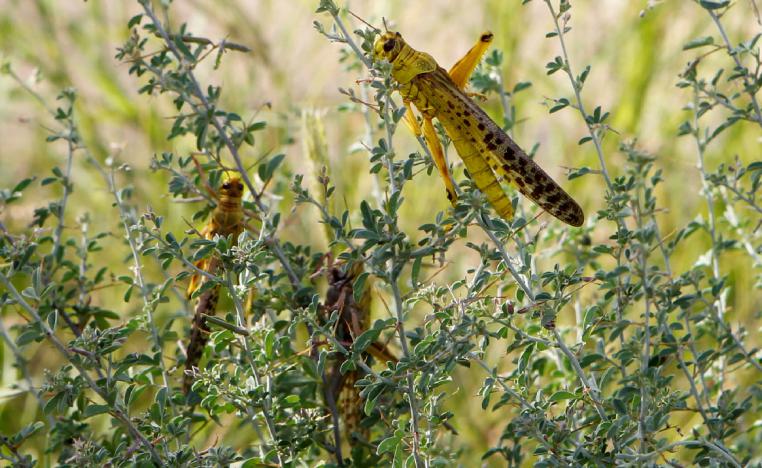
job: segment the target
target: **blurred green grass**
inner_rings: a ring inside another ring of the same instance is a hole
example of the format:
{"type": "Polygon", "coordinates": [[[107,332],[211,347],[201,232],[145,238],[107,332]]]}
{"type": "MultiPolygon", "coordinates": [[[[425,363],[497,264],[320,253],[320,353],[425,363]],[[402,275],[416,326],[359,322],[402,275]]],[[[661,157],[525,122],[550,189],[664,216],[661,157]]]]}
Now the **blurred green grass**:
{"type": "MultiPolygon", "coordinates": [[[[219,70],[199,69],[202,81],[223,85],[222,105],[244,116],[268,120],[268,129],[246,157],[251,163],[269,151],[287,153],[285,175],[308,171],[301,144],[300,113],[305,108],[325,109],[331,176],[346,207],[354,212],[372,188],[365,151],[349,151],[364,134],[361,114],[339,110],[347,101],[336,89],[352,87],[365,74],[347,70],[339,63],[340,45],[330,44],[313,30],[316,2],[298,1],[227,2],[222,7],[197,0],[173,5],[173,27],[187,21],[191,32],[215,39],[225,38],[252,47],[252,54],[228,54],[219,70]]],[[[196,207],[172,203],[167,194],[167,176],[147,170],[152,154],[169,149],[182,154],[193,149],[192,140],[165,140],[175,111],[165,96],[137,96],[141,82],[127,73],[128,66],[113,59],[117,47],[128,37],[127,20],[140,9],[133,2],[71,2],[7,0],[0,12],[0,54],[49,104],[60,89],[71,86],[79,90],[78,117],[86,143],[99,159],[114,155],[131,164],[138,205],[166,216],[169,229],[181,233],[196,207]]],[[[577,74],[587,63],[593,67],[583,97],[589,110],[599,105],[612,113],[611,124],[625,138],[637,137],[641,146],[655,154],[666,179],[658,198],[665,211],[658,218],[667,235],[688,223],[698,213],[706,216],[693,140],[676,136],[678,125],[687,117],[683,107],[691,98],[689,91],[675,88],[678,73],[699,51],[682,51],[682,44],[695,37],[714,33],[708,16],[691,2],[664,2],[640,15],[647,2],[605,1],[575,3],[567,46],[577,74]]],[[[576,145],[586,131],[578,115],[568,110],[549,115],[543,99],[569,95],[568,83],[559,75],[546,76],[544,64],[559,54],[557,42],[544,38],[552,24],[543,4],[492,0],[464,8],[459,0],[414,3],[398,1],[352,4],[355,13],[378,24],[383,16],[415,47],[430,53],[446,68],[462,55],[482,30],[491,29],[504,56],[503,78],[508,88],[520,81],[531,81],[533,86],[516,97],[520,122],[515,131],[518,143],[527,148],[539,142],[538,160],[555,178],[563,178],[562,166],[598,168],[592,145],[576,145]]],[[[49,119],[42,108],[6,76],[0,77],[0,162],[0,186],[9,187],[25,176],[43,177],[65,161],[63,144],[45,144],[49,119]]],[[[112,201],[97,173],[84,159],[76,159],[74,172],[75,190],[70,199],[70,219],[88,212],[93,218],[92,231],[113,231],[108,251],[120,252],[121,236],[108,212],[112,201]]],[[[415,229],[448,205],[438,178],[421,176],[406,187],[404,195],[410,201],[402,210],[402,226],[413,236],[421,235],[415,229]]],[[[761,300],[749,264],[722,259],[734,286],[729,321],[754,331],[761,300]]],[[[706,150],[706,165],[711,169],[738,156],[747,164],[760,153],[760,132],[749,123],[740,123],[725,133],[706,150]]],[[[474,460],[499,437],[506,415],[497,412],[470,420],[456,418],[464,460],[474,460]]],[[[315,213],[302,206],[284,218],[283,238],[318,246],[315,213]]],[[[589,218],[603,204],[603,189],[590,177],[562,183],[582,204],[589,218]]],[[[35,195],[0,215],[4,224],[19,229],[31,222],[34,207],[59,194],[40,188],[35,195]]],[[[476,414],[481,400],[475,393],[479,383],[464,369],[452,387],[452,406],[473,408],[463,414],[476,414]]],[[[695,235],[673,258],[674,271],[682,271],[711,246],[707,235],[695,235]]],[[[462,277],[478,257],[462,244],[453,249],[443,281],[462,277]]],[[[739,6],[723,19],[734,40],[750,36],[758,27],[739,6]]],[[[5,398],[0,409],[0,432],[10,432],[19,426],[18,398],[5,398]]],[[[218,428],[206,435],[210,443],[218,435],[232,445],[245,446],[249,433],[218,428]]],[[[608,136],[603,145],[614,175],[625,159],[617,150],[619,139],[608,136]]],[[[8,389],[17,377],[10,354],[3,353],[2,387],[8,389]]],[[[394,140],[400,154],[417,150],[415,140],[400,131],[394,140]]],[[[33,356],[33,375],[39,378],[53,355],[33,356]]],[[[102,256],[96,261],[120,271],[127,270],[120,256],[102,256]]],[[[119,302],[101,305],[127,315],[137,311],[119,302]]],[[[495,345],[492,360],[511,367],[511,360],[495,345]]],[[[493,98],[484,105],[492,116],[500,115],[499,102],[493,98]]],[[[160,321],[175,313],[170,306],[158,312],[160,321]]],[[[610,232],[598,229],[596,242],[605,242],[610,232]]],[[[24,414],[34,414],[33,402],[26,397],[24,414]]],[[[709,59],[728,69],[727,56],[709,59]]],[[[572,309],[562,323],[574,323],[572,309]]],[[[378,303],[376,314],[385,314],[378,303]]]]}

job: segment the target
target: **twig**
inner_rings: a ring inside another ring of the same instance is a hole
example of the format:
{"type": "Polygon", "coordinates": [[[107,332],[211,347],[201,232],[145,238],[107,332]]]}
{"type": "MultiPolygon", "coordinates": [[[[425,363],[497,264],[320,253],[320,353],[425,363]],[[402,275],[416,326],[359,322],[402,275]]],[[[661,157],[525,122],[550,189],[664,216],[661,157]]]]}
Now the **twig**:
{"type": "Polygon", "coordinates": [[[737,53],[734,49],[730,42],[723,26],[719,19],[719,17],[715,11],[711,9],[706,9],[715,24],[722,38],[729,55],[731,56],[738,70],[744,70],[745,72],[741,74],[742,76],[745,91],[749,94],[750,100],[754,110],[757,124],[762,127],[762,111],[758,102],[755,94],[752,90],[753,86],[749,81],[748,74],[748,70],[744,67],[739,58],[737,53]]]}
{"type": "MultiPolygon", "coordinates": [[[[262,409],[262,413],[266,423],[271,440],[275,449],[279,464],[283,467],[283,461],[279,447],[276,427],[271,412],[273,407],[271,386],[271,378],[268,373],[266,380],[268,391],[267,391],[262,409]]],[[[225,268],[227,288],[233,300],[239,327],[245,329],[246,325],[245,313],[240,299],[235,289],[230,269],[225,268]]],[[[238,338],[244,350],[244,356],[249,365],[254,382],[257,387],[261,387],[261,381],[258,369],[252,357],[248,342],[248,337],[243,335],[237,335],[238,338]]]]}

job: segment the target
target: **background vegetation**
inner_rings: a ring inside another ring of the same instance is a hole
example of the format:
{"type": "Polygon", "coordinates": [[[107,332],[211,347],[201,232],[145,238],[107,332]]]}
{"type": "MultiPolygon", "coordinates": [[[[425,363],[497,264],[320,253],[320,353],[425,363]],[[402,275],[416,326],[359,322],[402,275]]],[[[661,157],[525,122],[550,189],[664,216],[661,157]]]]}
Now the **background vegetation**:
{"type": "Polygon", "coordinates": [[[486,28],[495,33],[494,50],[474,76],[472,88],[487,95],[483,107],[583,205],[588,220],[579,230],[564,226],[517,196],[518,215],[510,224],[496,219],[464,175],[459,158],[447,148],[463,196],[456,209],[450,208],[425,150],[399,121],[391,101],[399,102],[383,66],[368,70],[363,55],[373,39],[371,30],[331,2],[67,2],[6,0],[0,13],[0,162],[0,293],[2,349],[1,457],[12,464],[193,464],[298,465],[333,464],[488,464],[497,466],[622,464],[743,466],[761,464],[759,331],[762,239],[760,188],[760,17],[755,0],[662,2],[487,1],[464,9],[462,1],[352,3],[352,11],[380,27],[382,19],[447,69],[486,28]],[[226,268],[215,279],[225,295],[190,404],[178,389],[193,304],[183,297],[193,259],[219,254],[226,268]],[[251,227],[233,250],[228,239],[200,243],[197,233],[214,202],[203,188],[220,174],[218,162],[247,170],[251,227]],[[354,436],[333,429],[341,411],[324,400],[323,389],[340,368],[355,375],[365,417],[354,436]],[[370,314],[370,329],[360,336],[338,337],[343,304],[370,314]],[[382,342],[397,359],[368,359],[367,351],[382,342]],[[203,178],[189,156],[206,164],[203,178]]]}

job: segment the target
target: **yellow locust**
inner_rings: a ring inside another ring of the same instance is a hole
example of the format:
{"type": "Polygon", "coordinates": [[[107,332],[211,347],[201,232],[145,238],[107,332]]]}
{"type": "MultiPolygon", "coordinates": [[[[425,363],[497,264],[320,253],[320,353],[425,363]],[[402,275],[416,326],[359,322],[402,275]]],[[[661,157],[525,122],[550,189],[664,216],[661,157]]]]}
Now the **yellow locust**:
{"type": "Polygon", "coordinates": [[[514,184],[522,193],[558,219],[573,226],[581,226],[584,221],[583,211],[577,203],[504,132],[464,91],[469,78],[493,38],[491,33],[483,33],[474,47],[447,72],[439,66],[431,55],[411,48],[398,32],[385,32],[374,44],[374,59],[387,60],[392,66],[391,76],[399,84],[399,91],[407,108],[405,119],[417,135],[421,135],[421,129],[412,111],[413,103],[422,115],[424,137],[440,174],[444,180],[449,199],[454,205],[457,195],[449,173],[442,146],[432,124],[434,117],[441,122],[473,181],[501,217],[508,220],[514,216],[511,201],[501,187],[498,177],[514,184]]]}
{"type": "MultiPolygon", "coordinates": [[[[244,187],[239,177],[235,175],[226,175],[217,197],[217,204],[207,224],[200,233],[203,238],[211,240],[217,235],[224,236],[232,236],[232,242],[236,242],[244,227],[242,200],[244,187]]],[[[209,336],[209,330],[205,316],[215,314],[221,288],[217,285],[199,295],[196,299],[190,337],[187,349],[182,391],[187,394],[193,382],[193,368],[198,364],[209,336]]],[[[220,258],[214,256],[196,261],[196,268],[216,275],[221,266],[220,258]]],[[[186,296],[190,298],[208,279],[196,273],[191,279],[186,296]]]]}

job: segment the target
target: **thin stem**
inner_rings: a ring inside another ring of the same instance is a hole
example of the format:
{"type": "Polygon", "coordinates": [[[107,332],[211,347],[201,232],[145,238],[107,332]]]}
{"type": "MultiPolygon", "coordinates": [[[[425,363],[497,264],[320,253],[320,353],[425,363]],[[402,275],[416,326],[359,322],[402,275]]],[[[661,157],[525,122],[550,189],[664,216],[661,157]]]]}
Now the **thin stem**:
{"type": "Polygon", "coordinates": [[[503,260],[503,262],[518,285],[525,293],[530,301],[531,302],[535,302],[535,295],[529,284],[520,274],[513,265],[513,261],[505,249],[504,245],[499,240],[492,230],[488,228],[481,216],[477,216],[477,221],[479,225],[495,245],[499,252],[503,260]]]}
{"type": "Polygon", "coordinates": [[[723,185],[719,189],[720,196],[724,205],[725,205],[726,213],[725,219],[736,231],[739,242],[743,245],[747,253],[753,260],[754,264],[762,266],[762,258],[756,251],[754,247],[749,240],[751,236],[743,230],[740,224],[733,204],[727,194],[727,188],[736,193],[732,188],[723,185]]]}
{"type": "MultiPolygon", "coordinates": [[[[568,77],[575,95],[575,102],[573,106],[579,111],[584,121],[591,139],[595,147],[601,172],[608,188],[610,194],[614,195],[614,188],[606,164],[599,133],[594,129],[581,97],[582,83],[578,81],[573,72],[565,41],[565,26],[561,27],[558,16],[550,0],[544,0],[550,12],[553,19],[555,31],[561,47],[564,63],[563,69],[568,77]]],[[[619,323],[623,322],[622,280],[618,275],[617,280],[615,314],[619,323]]],[[[616,237],[621,238],[628,230],[626,220],[618,216],[616,220],[619,232],[616,237]]],[[[621,264],[622,248],[617,251],[617,263],[621,264]]],[[[623,364],[620,369],[623,376],[627,375],[626,368],[623,364]]],[[[619,339],[620,345],[624,346],[624,336],[620,334],[619,339]]]]}
{"type": "MultiPolygon", "coordinates": [[[[57,264],[59,258],[59,250],[61,247],[61,240],[64,227],[64,215],[68,199],[71,192],[71,176],[73,157],[75,149],[72,139],[76,129],[70,119],[68,120],[66,130],[67,154],[66,169],[64,173],[63,184],[63,194],[57,209],[57,224],[54,233],[54,244],[51,253],[57,264]]],[[[63,256],[62,251],[60,255],[63,256]]]]}
{"type": "Polygon", "coordinates": [[[701,394],[704,397],[706,406],[711,406],[711,403],[708,391],[708,386],[705,378],[705,374],[703,370],[699,365],[697,358],[700,354],[695,345],[694,333],[690,324],[691,320],[687,313],[683,313],[684,321],[688,335],[692,338],[688,341],[688,345],[691,351],[694,361],[694,367],[698,372],[699,379],[702,386],[702,390],[701,394]]]}
{"type": "MultiPolygon", "coordinates": [[[[644,299],[644,334],[641,354],[640,371],[640,408],[638,422],[638,434],[640,441],[640,452],[645,453],[647,445],[647,434],[646,419],[649,408],[648,403],[648,387],[647,389],[651,342],[650,330],[651,298],[651,288],[648,275],[647,262],[648,248],[640,242],[638,245],[640,269],[644,299]]],[[[643,233],[643,226],[642,224],[643,216],[640,209],[640,197],[638,196],[634,201],[635,216],[639,231],[643,233]]]]}
{"type": "Polygon", "coordinates": [[[385,99],[386,104],[385,109],[384,119],[387,137],[387,151],[384,157],[386,163],[389,176],[389,181],[392,195],[396,194],[398,190],[394,176],[393,162],[394,156],[392,145],[392,141],[394,128],[392,124],[392,120],[389,116],[389,110],[391,105],[390,100],[390,96],[387,92],[385,99]]]}
{"type": "MultiPolygon", "coordinates": [[[[695,383],[695,375],[693,375],[689,372],[683,356],[682,350],[679,349],[676,354],[678,361],[678,365],[683,372],[690,386],[690,392],[696,402],[696,406],[705,424],[714,437],[717,437],[709,422],[707,413],[704,407],[704,403],[702,400],[695,383]]],[[[662,329],[665,336],[672,335],[666,325],[662,325],[662,329]]]]}
{"type": "MultiPolygon", "coordinates": [[[[417,467],[421,465],[420,454],[419,427],[417,401],[415,394],[414,383],[414,378],[409,368],[406,372],[407,394],[410,408],[413,438],[413,454],[415,461],[417,467]]],[[[394,295],[398,337],[401,343],[403,354],[406,360],[410,363],[410,354],[405,333],[402,301],[400,291],[396,279],[391,276],[394,273],[390,272],[390,283],[394,295]]]]}
{"type": "MultiPolygon", "coordinates": [[[[697,167],[702,177],[702,185],[703,193],[706,199],[709,219],[709,231],[711,242],[711,255],[712,277],[715,282],[721,281],[719,258],[717,250],[717,245],[716,222],[714,210],[715,202],[708,178],[704,163],[705,148],[706,144],[700,135],[699,116],[699,98],[698,91],[694,86],[694,95],[692,111],[693,113],[693,135],[696,143],[697,155],[697,167]]],[[[717,312],[718,321],[724,322],[724,313],[726,309],[724,297],[721,292],[712,306],[717,312]]],[[[725,364],[724,356],[720,356],[720,376],[719,376],[720,388],[724,388],[725,364]]]]}
{"type": "Polygon", "coordinates": [[[45,99],[31,87],[23,80],[11,69],[9,69],[8,72],[15,82],[21,87],[29,94],[36,99],[39,103],[49,114],[55,118],[56,114],[55,110],[53,108],[49,107],[45,99]]]}
{"type": "Polygon", "coordinates": [[[334,11],[330,11],[335,23],[340,29],[342,34],[345,41],[350,47],[356,55],[363,63],[367,67],[365,68],[371,69],[372,67],[371,61],[364,55],[360,49],[352,39],[342,20],[338,15],[338,10],[334,11]]]}
{"type": "Polygon", "coordinates": [[[745,90],[749,95],[756,117],[756,121],[758,125],[762,126],[762,112],[759,104],[753,91],[753,85],[749,82],[748,71],[741,62],[737,53],[731,44],[717,13],[713,10],[707,8],[707,11],[717,27],[730,56],[732,57],[738,70],[745,70],[742,74],[745,90]]]}
{"type": "MultiPolygon", "coordinates": [[[[393,292],[397,322],[396,326],[404,357],[410,363],[410,356],[404,324],[403,305],[396,274],[398,257],[395,246],[392,246],[392,256],[389,262],[388,282],[393,292]]],[[[413,442],[413,455],[416,467],[423,466],[420,457],[420,442],[418,406],[414,387],[414,376],[408,368],[406,375],[408,403],[410,407],[413,442]]],[[[401,187],[396,187],[392,147],[393,129],[392,118],[389,113],[390,107],[390,99],[387,93],[385,110],[383,117],[387,133],[387,153],[385,157],[387,164],[392,195],[396,194],[401,187]]],[[[390,237],[394,237],[397,233],[398,229],[395,216],[389,216],[394,222],[389,225],[390,237]]]]}
{"type": "Polygon", "coordinates": [[[608,421],[604,408],[600,399],[601,393],[595,381],[587,377],[578,360],[565,343],[557,329],[553,329],[552,332],[556,340],[558,346],[572,365],[578,377],[585,388],[590,390],[590,397],[602,421],[608,421]]]}
{"type": "MultiPolygon", "coordinates": [[[[158,354],[158,360],[161,371],[164,387],[171,393],[168,374],[163,356],[163,345],[154,317],[155,302],[150,298],[142,272],[143,267],[138,247],[131,232],[130,215],[116,187],[113,166],[110,172],[106,171],[95,158],[89,157],[91,161],[107,183],[109,191],[112,195],[116,206],[119,211],[121,223],[123,227],[126,240],[129,246],[134,264],[132,270],[143,301],[143,310],[146,314],[155,350],[158,354]]],[[[171,398],[169,398],[171,408],[176,412],[176,408],[171,398]]]]}
{"type": "Polygon", "coordinates": [[[600,168],[610,192],[613,192],[613,187],[606,164],[602,148],[600,137],[590,122],[581,97],[581,88],[574,75],[572,69],[564,38],[564,30],[559,23],[558,16],[555,12],[550,0],[545,0],[553,18],[556,33],[560,43],[565,64],[564,69],[570,80],[574,91],[576,103],[575,105],[581,114],[594,144],[599,161],[600,168]]]}
{"type": "MultiPolygon", "coordinates": [[[[270,437],[275,448],[279,464],[283,467],[283,461],[281,457],[274,420],[271,414],[273,403],[272,404],[271,378],[268,373],[266,378],[267,390],[264,402],[262,409],[262,413],[266,423],[270,437]]],[[[242,328],[246,328],[246,321],[242,303],[236,291],[233,283],[232,274],[229,268],[225,268],[227,287],[233,300],[237,315],[238,326],[242,328]]],[[[252,357],[252,353],[250,349],[247,336],[240,335],[236,335],[238,338],[244,350],[243,354],[250,367],[252,376],[256,386],[261,388],[261,380],[257,366],[252,357]]]]}
{"type": "Polygon", "coordinates": [[[729,190],[740,200],[744,202],[752,209],[758,213],[762,215],[762,206],[757,205],[753,199],[746,196],[734,187],[724,184],[720,184],[724,187],[729,190]]]}

